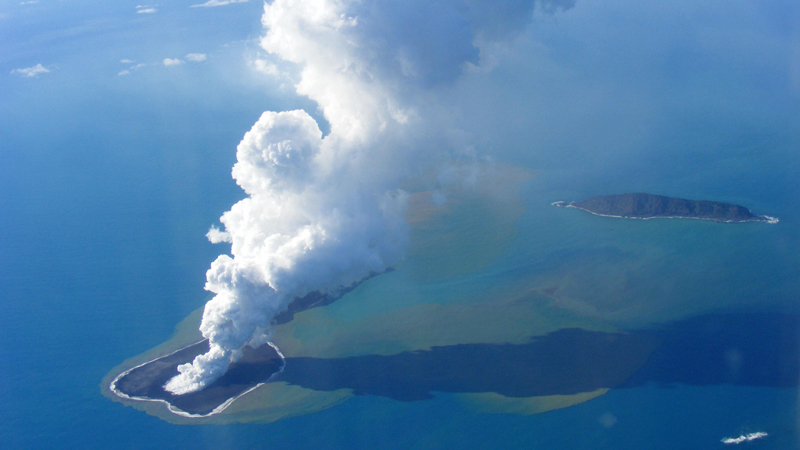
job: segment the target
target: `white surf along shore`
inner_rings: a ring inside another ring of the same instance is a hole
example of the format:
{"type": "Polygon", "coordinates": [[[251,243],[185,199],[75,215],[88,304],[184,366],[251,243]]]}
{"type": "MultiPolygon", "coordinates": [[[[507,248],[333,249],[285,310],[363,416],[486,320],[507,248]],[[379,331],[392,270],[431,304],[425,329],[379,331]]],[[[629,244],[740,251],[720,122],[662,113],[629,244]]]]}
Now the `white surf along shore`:
{"type": "Polygon", "coordinates": [[[274,349],[281,359],[282,363],[278,371],[274,373],[265,381],[257,384],[251,388],[227,400],[215,408],[209,414],[194,414],[186,412],[177,408],[165,400],[146,397],[130,396],[120,391],[116,385],[119,380],[134,370],[158,360],[176,353],[205,341],[204,339],[158,357],[129,369],[116,376],[110,384],[109,389],[116,395],[127,400],[159,402],[166,404],[169,411],[180,416],[190,418],[198,418],[209,417],[221,413],[236,400],[249,393],[261,386],[271,381],[278,375],[284,371],[286,365],[286,361],[285,357],[277,346],[271,342],[266,343],[274,349]]]}
{"type": "Polygon", "coordinates": [[[722,439],[721,442],[727,445],[734,444],[739,444],[745,442],[749,442],[754,440],[763,438],[768,436],[768,433],[764,432],[753,432],[755,433],[744,434],[737,437],[731,437],[722,439]]]}
{"type": "Polygon", "coordinates": [[[597,216],[627,219],[645,220],[656,219],[683,219],[706,220],[724,223],[764,222],[771,224],[775,224],[779,222],[778,218],[765,215],[763,216],[757,216],[759,219],[741,220],[728,220],[728,221],[704,218],[684,216],[660,216],[646,217],[624,216],[601,214],[574,205],[574,202],[557,201],[550,204],[554,206],[570,208],[581,210],[597,216]]]}

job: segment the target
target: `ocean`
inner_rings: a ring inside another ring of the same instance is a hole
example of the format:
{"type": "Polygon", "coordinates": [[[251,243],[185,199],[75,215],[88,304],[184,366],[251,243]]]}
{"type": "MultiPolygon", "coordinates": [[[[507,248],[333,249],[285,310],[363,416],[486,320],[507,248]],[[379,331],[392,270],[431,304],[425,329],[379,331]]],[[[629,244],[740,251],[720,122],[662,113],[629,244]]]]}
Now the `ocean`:
{"type": "MultiPolygon", "coordinates": [[[[723,446],[719,440],[761,430],[770,436],[754,444],[762,448],[796,448],[797,388],[767,381],[755,385],[731,384],[718,378],[709,383],[655,381],[613,390],[588,402],[535,415],[483,413],[468,408],[451,394],[436,393],[432,399],[406,402],[375,395],[358,396],[329,409],[268,424],[176,426],[106,399],[100,394],[99,381],[113,366],[166,340],[175,324],[203,303],[202,274],[217,249],[200,239],[213,214],[203,198],[192,207],[185,196],[163,196],[170,189],[180,190],[185,178],[154,174],[151,167],[124,166],[132,173],[146,174],[157,187],[142,189],[136,178],[102,177],[110,169],[107,159],[100,164],[56,169],[19,200],[4,196],[4,210],[14,212],[15,221],[4,221],[6,255],[16,256],[4,259],[3,370],[3,443],[6,448],[119,447],[122,441],[127,448],[176,448],[188,442],[210,448],[262,448],[265,444],[298,448],[418,448],[512,446],[539,448],[659,448],[723,446]],[[54,176],[90,185],[93,195],[69,183],[60,190],[48,185],[54,176]]],[[[725,224],[680,220],[615,220],[550,206],[549,201],[565,198],[563,193],[538,192],[529,180],[522,187],[526,213],[515,224],[517,232],[500,257],[475,271],[400,289],[404,269],[377,277],[369,288],[353,292],[355,306],[334,303],[347,318],[385,312],[406,302],[454,304],[461,301],[479,302],[499,289],[498,298],[524,288],[558,286],[565,297],[589,302],[602,319],[626,330],[649,329],[705,314],[769,312],[796,318],[796,254],[795,212],[776,203],[777,193],[754,210],[779,217],[780,224],[725,224]],[[395,291],[401,299],[385,297],[395,291]]],[[[757,349],[788,344],[766,341],[746,349],[745,364],[759,364],[757,349]]],[[[59,148],[57,141],[39,147],[59,148]]],[[[563,306],[583,312],[579,304],[563,306]]],[[[482,220],[462,215],[460,221],[482,220]]]]}
{"type": "MultiPolygon", "coordinates": [[[[221,13],[215,25],[232,25],[249,10],[247,26],[211,37],[196,31],[191,35],[224,69],[207,70],[187,64],[168,77],[161,66],[119,77],[118,58],[155,61],[155,49],[137,50],[129,38],[139,32],[148,44],[162,43],[164,22],[153,25],[119,19],[99,23],[100,32],[70,34],[64,30],[104,14],[117,18],[123,9],[95,12],[61,24],[57,10],[42,24],[59,24],[59,37],[25,34],[27,19],[7,28],[2,40],[16,44],[0,61],[5,72],[43,60],[53,70],[32,80],[10,75],[0,85],[0,442],[0,448],[294,448],[495,448],[624,449],[723,448],[722,438],[764,431],[769,436],[743,445],[767,449],[799,448],[797,378],[800,319],[800,219],[796,119],[758,108],[748,121],[735,114],[707,117],[701,107],[685,113],[667,101],[657,129],[638,136],[617,135],[622,153],[611,157],[602,149],[584,147],[584,137],[545,135],[535,149],[523,133],[499,139],[496,162],[482,166],[488,175],[497,170],[505,181],[476,194],[454,195],[445,213],[416,217],[408,257],[394,271],[371,279],[341,300],[297,318],[285,345],[306,352],[320,335],[344,336],[335,346],[312,350],[328,358],[389,354],[437,345],[524,342],[533,328],[539,337],[563,327],[612,332],[672,333],[669,347],[625,383],[583,403],[531,415],[449,392],[432,391],[429,398],[406,401],[372,393],[354,395],[327,408],[266,423],[177,425],[103,397],[101,381],[114,367],[168,340],[179,322],[206,303],[205,270],[228,245],[210,245],[204,235],[221,214],[245,195],[229,176],[238,142],[263,111],[304,108],[322,121],[312,102],[248,77],[244,57],[253,45],[222,46],[258,35],[260,3],[252,1],[245,10],[221,13]],[[736,203],[781,220],[778,224],[726,224],[686,220],[616,220],[551,206],[551,202],[633,191],[736,203]],[[514,321],[489,306],[522,297],[540,322],[514,321]],[[720,340],[697,354],[698,335],[720,340]],[[373,317],[399,318],[391,327],[375,328],[373,317]],[[694,319],[718,328],[689,327],[694,319]],[[468,330],[440,325],[466,323],[468,330]],[[302,323],[321,323],[320,327],[302,329],[302,323]],[[35,50],[57,41],[56,49],[35,50]]],[[[541,40],[558,47],[573,24],[545,23],[541,40]]],[[[783,111],[791,101],[763,91],[758,103],[783,111]]],[[[191,40],[174,38],[168,56],[188,54],[191,40]]],[[[513,63],[478,83],[505,80],[513,63]]],[[[164,6],[162,22],[179,14],[164,6]]],[[[604,145],[615,142],[610,133],[597,137],[604,145]]]]}

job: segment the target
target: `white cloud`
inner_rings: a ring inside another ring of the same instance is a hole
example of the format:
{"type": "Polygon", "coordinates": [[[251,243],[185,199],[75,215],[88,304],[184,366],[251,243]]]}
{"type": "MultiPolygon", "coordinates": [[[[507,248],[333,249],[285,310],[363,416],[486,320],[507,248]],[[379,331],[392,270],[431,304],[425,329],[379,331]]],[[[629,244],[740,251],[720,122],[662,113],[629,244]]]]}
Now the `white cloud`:
{"type": "Polygon", "coordinates": [[[135,7],[137,11],[137,13],[142,14],[152,14],[157,12],[159,10],[154,7],[159,6],[156,4],[152,5],[138,5],[135,7]]]}
{"type": "Polygon", "coordinates": [[[194,4],[189,7],[214,7],[223,6],[236,3],[244,3],[250,0],[210,0],[206,2],[201,4],[194,4]]]}
{"type": "Polygon", "coordinates": [[[231,242],[231,238],[229,234],[225,232],[220,230],[216,227],[212,226],[206,235],[206,236],[211,243],[231,242]]]}
{"type": "Polygon", "coordinates": [[[190,53],[185,56],[186,60],[194,62],[200,62],[205,61],[207,60],[207,56],[206,54],[198,53],[190,53]]]}
{"type": "MultiPolygon", "coordinates": [[[[137,70],[143,67],[155,65],[159,64],[157,63],[139,63],[132,66],[125,70],[118,72],[118,76],[122,76],[131,74],[132,72],[137,70]]],[[[120,61],[124,63],[127,61],[127,63],[131,63],[134,61],[127,60],[128,59],[120,61]]]]}
{"type": "Polygon", "coordinates": [[[39,2],[38,0],[29,0],[31,1],[26,1],[20,2],[20,5],[24,5],[40,3],[39,2]]]}
{"type": "Polygon", "coordinates": [[[280,72],[275,64],[265,60],[261,59],[255,59],[252,63],[255,69],[256,70],[265,74],[273,76],[279,76],[280,72]]]}
{"type": "Polygon", "coordinates": [[[182,64],[184,61],[181,60],[176,58],[174,59],[169,58],[165,58],[163,61],[164,66],[176,66],[182,64]]]}
{"type": "Polygon", "coordinates": [[[134,62],[134,61],[127,59],[124,59],[120,60],[120,63],[126,64],[130,64],[134,62]]]}
{"type": "Polygon", "coordinates": [[[45,67],[41,64],[36,64],[38,65],[32,67],[19,69],[15,69],[11,71],[11,74],[16,74],[22,77],[29,78],[37,77],[43,73],[48,73],[51,71],[45,67]]]}

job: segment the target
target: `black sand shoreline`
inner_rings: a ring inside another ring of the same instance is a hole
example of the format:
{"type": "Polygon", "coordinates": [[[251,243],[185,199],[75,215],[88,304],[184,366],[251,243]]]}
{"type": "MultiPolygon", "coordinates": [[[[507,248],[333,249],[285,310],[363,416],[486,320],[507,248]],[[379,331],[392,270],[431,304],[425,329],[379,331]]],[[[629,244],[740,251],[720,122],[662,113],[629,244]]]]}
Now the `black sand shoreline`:
{"type": "Polygon", "coordinates": [[[270,344],[254,349],[245,346],[242,358],[231,365],[227,373],[203,390],[181,395],[174,395],[163,389],[166,382],[178,373],[177,369],[178,365],[190,362],[197,356],[208,351],[209,345],[207,339],[130,369],[116,377],[111,383],[109,387],[112,392],[121,397],[134,400],[164,402],[173,413],[188,417],[206,417],[220,412],[237,398],[264,383],[282,370],[285,364],[282,356],[277,348],[270,344]]]}

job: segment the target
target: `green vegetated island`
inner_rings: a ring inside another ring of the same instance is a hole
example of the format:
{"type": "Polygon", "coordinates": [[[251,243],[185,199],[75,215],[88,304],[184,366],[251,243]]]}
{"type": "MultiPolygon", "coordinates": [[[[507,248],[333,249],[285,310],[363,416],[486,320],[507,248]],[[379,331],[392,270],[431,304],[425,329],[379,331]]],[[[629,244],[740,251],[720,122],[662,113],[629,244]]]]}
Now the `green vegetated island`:
{"type": "Polygon", "coordinates": [[[556,206],[580,209],[596,215],[610,217],[636,219],[669,218],[684,218],[708,220],[719,222],[757,222],[777,223],[778,219],[773,217],[756,215],[743,206],[727,203],[703,200],[691,200],[644,193],[628,193],[617,195],[598,196],[577,202],[568,202],[561,201],[552,203],[556,206]]]}

